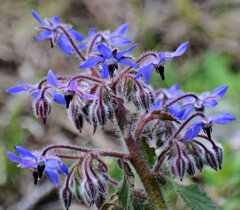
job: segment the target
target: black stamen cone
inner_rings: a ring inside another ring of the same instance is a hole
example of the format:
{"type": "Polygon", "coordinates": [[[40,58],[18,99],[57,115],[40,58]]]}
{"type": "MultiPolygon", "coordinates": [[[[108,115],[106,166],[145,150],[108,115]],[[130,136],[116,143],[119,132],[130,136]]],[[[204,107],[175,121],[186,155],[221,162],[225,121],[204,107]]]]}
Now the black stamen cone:
{"type": "Polygon", "coordinates": [[[207,135],[210,140],[211,140],[211,137],[212,127],[207,127],[202,129],[204,130],[204,131],[207,135]]]}
{"type": "Polygon", "coordinates": [[[40,179],[41,178],[45,168],[45,165],[39,165],[37,166],[38,174],[38,178],[40,179]]]}
{"type": "Polygon", "coordinates": [[[54,46],[52,38],[50,38],[50,39],[51,48],[55,47],[54,46]]]}
{"type": "Polygon", "coordinates": [[[72,102],[73,96],[74,98],[75,92],[73,91],[67,91],[67,92],[64,96],[66,103],[66,107],[68,110],[71,100],[72,102]]]}
{"type": "Polygon", "coordinates": [[[111,64],[109,66],[108,64],[109,75],[110,73],[110,78],[113,78],[113,74],[116,67],[115,65],[111,64]]]}
{"type": "Polygon", "coordinates": [[[161,65],[157,68],[156,69],[157,73],[159,73],[163,81],[164,80],[165,80],[164,70],[164,66],[162,65],[161,65]]]}
{"type": "Polygon", "coordinates": [[[38,175],[39,177],[38,171],[34,171],[33,173],[34,183],[36,186],[38,179],[38,175]]]}

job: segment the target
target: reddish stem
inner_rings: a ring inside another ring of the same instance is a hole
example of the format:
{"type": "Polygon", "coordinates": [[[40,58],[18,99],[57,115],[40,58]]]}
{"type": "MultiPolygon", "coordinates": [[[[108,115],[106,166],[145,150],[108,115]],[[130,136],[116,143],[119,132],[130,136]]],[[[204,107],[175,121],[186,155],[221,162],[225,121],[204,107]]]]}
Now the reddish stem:
{"type": "MultiPolygon", "coordinates": [[[[51,145],[47,147],[42,151],[42,156],[45,156],[48,151],[53,149],[57,149],[57,148],[73,150],[81,152],[85,152],[87,153],[94,152],[98,153],[102,156],[107,156],[121,158],[130,159],[130,155],[125,153],[121,153],[109,151],[94,150],[90,149],[82,148],[77,146],[63,145],[51,145]]],[[[76,157],[78,156],[74,156],[72,157],[76,157]]]]}
{"type": "MultiPolygon", "coordinates": [[[[70,35],[67,31],[62,25],[59,25],[55,28],[58,28],[62,30],[62,32],[66,35],[72,46],[80,58],[84,61],[86,60],[85,56],[82,54],[78,48],[70,35]]],[[[91,71],[93,75],[98,76],[96,77],[100,77],[100,76],[98,72],[95,68],[91,67],[93,68],[90,68],[91,71]]]]}
{"type": "Polygon", "coordinates": [[[177,137],[177,136],[187,124],[189,122],[194,118],[200,116],[203,118],[206,116],[202,113],[200,112],[199,112],[197,113],[196,113],[192,115],[182,124],[174,135],[172,139],[177,137]]]}
{"type": "Polygon", "coordinates": [[[88,55],[89,58],[90,53],[91,53],[96,41],[99,36],[100,38],[100,36],[104,38],[102,34],[98,33],[99,34],[96,34],[94,38],[93,38],[89,47],[87,55],[88,55]]]}
{"type": "Polygon", "coordinates": [[[188,94],[186,94],[179,97],[175,99],[160,109],[160,111],[162,111],[166,109],[173,104],[178,101],[184,98],[189,97],[194,97],[197,101],[198,97],[198,96],[192,93],[188,94]]]}

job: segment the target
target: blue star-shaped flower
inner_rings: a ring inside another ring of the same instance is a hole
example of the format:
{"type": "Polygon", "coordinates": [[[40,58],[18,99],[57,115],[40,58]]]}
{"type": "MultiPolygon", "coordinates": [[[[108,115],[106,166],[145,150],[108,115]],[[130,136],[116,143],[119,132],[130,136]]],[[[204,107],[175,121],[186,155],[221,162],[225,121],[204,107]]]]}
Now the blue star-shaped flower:
{"type": "Polygon", "coordinates": [[[212,121],[213,122],[219,124],[225,124],[231,121],[235,120],[235,119],[231,114],[227,112],[223,112],[223,113],[217,115],[211,116],[209,116],[193,124],[188,130],[185,134],[184,142],[190,141],[191,140],[198,135],[202,127],[207,134],[210,140],[211,138],[212,121]]]}
{"type": "Polygon", "coordinates": [[[105,45],[103,44],[99,44],[98,46],[99,54],[100,52],[99,56],[93,57],[90,58],[83,62],[79,67],[83,69],[89,68],[99,63],[102,63],[102,72],[101,77],[104,78],[108,77],[110,73],[110,75],[111,79],[113,77],[113,73],[115,69],[118,69],[118,63],[120,63],[131,66],[135,68],[138,68],[138,64],[132,62],[126,59],[128,58],[124,55],[131,53],[131,52],[136,45],[136,44],[129,48],[128,50],[124,51],[117,52],[117,50],[116,49],[112,51],[112,50],[105,45]]]}
{"type": "Polygon", "coordinates": [[[128,45],[132,41],[125,37],[128,27],[128,23],[126,23],[124,24],[119,26],[114,32],[110,33],[109,31],[99,32],[95,32],[95,28],[90,29],[89,34],[89,40],[87,45],[89,45],[94,37],[97,33],[101,33],[102,37],[100,37],[96,40],[96,44],[106,43],[106,42],[115,47],[122,47],[128,45]]]}
{"type": "Polygon", "coordinates": [[[29,167],[33,169],[34,183],[36,184],[38,180],[39,179],[40,179],[43,173],[44,172],[52,183],[59,187],[58,174],[65,174],[68,176],[70,175],[66,166],[63,162],[61,162],[59,158],[52,156],[43,157],[37,152],[33,153],[26,149],[20,146],[14,146],[15,150],[18,152],[19,156],[15,154],[10,152],[6,152],[6,153],[8,157],[12,162],[16,162],[19,163],[21,168],[29,167]]]}
{"type": "Polygon", "coordinates": [[[222,98],[225,94],[229,86],[221,86],[215,89],[214,89],[212,93],[206,92],[199,95],[197,101],[195,98],[191,97],[189,97],[184,100],[182,100],[183,102],[182,106],[183,108],[179,110],[175,113],[175,117],[176,117],[180,120],[185,120],[188,116],[191,111],[195,108],[197,112],[198,111],[203,112],[205,107],[211,108],[216,106],[218,104],[216,100],[222,98]]]}
{"type": "Polygon", "coordinates": [[[65,54],[71,55],[73,51],[72,47],[71,49],[71,44],[68,38],[67,37],[59,27],[60,26],[61,26],[68,32],[70,36],[74,37],[75,40],[80,42],[84,40],[84,37],[78,32],[74,30],[71,30],[69,25],[65,25],[59,22],[59,16],[55,16],[50,19],[46,19],[45,21],[42,21],[38,15],[34,10],[32,10],[32,14],[37,21],[42,25],[37,28],[43,30],[40,35],[40,36],[34,40],[39,41],[45,39],[50,39],[52,47],[56,45],[57,42],[58,44],[58,45],[62,50],[65,54]]]}
{"type": "Polygon", "coordinates": [[[166,64],[166,60],[172,60],[173,58],[174,57],[181,56],[185,51],[187,47],[188,43],[189,42],[186,42],[182,44],[176,49],[176,51],[171,53],[171,52],[160,53],[158,54],[158,58],[147,64],[142,66],[139,70],[135,78],[135,79],[139,80],[142,74],[143,78],[147,85],[149,84],[151,78],[152,72],[152,68],[153,66],[160,75],[163,80],[165,79],[164,72],[164,64],[166,64]]]}

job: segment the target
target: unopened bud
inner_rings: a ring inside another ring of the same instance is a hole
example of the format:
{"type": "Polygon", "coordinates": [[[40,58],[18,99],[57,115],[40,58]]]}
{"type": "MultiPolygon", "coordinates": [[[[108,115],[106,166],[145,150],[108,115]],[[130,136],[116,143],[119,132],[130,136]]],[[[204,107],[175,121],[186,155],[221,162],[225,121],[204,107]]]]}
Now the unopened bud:
{"type": "Polygon", "coordinates": [[[61,197],[65,208],[67,209],[65,210],[68,210],[71,204],[72,198],[72,194],[71,190],[67,187],[65,187],[62,191],[61,197]]]}
{"type": "Polygon", "coordinates": [[[221,168],[223,160],[223,150],[219,145],[218,147],[217,145],[213,147],[213,149],[215,153],[217,160],[219,169],[221,170],[221,168]]]}
{"type": "Polygon", "coordinates": [[[181,182],[185,174],[186,170],[186,164],[187,166],[185,159],[180,156],[179,158],[179,155],[176,159],[175,163],[176,165],[176,171],[178,175],[178,177],[179,175],[181,182]]]}
{"type": "Polygon", "coordinates": [[[37,117],[41,116],[40,117],[44,125],[46,123],[47,117],[50,113],[51,109],[51,104],[50,100],[46,99],[48,98],[42,97],[34,101],[34,110],[37,117]]]}
{"type": "Polygon", "coordinates": [[[81,108],[79,104],[74,100],[72,100],[69,107],[68,111],[70,119],[72,120],[75,126],[78,130],[81,133],[83,125],[83,117],[81,112],[81,108]]]}
{"type": "Polygon", "coordinates": [[[217,171],[218,170],[218,166],[216,157],[215,156],[211,151],[207,150],[206,152],[205,150],[205,158],[207,162],[210,167],[217,171]]]}
{"type": "Polygon", "coordinates": [[[101,209],[102,205],[105,203],[106,197],[106,196],[99,193],[95,200],[95,204],[98,209],[101,209]]]}
{"type": "Polygon", "coordinates": [[[102,103],[98,103],[98,107],[97,105],[95,112],[96,116],[96,118],[101,127],[104,128],[105,123],[106,124],[108,117],[108,107],[106,105],[102,103]]]}
{"type": "Polygon", "coordinates": [[[187,172],[190,176],[194,176],[195,174],[195,167],[193,162],[191,156],[184,151],[183,150],[183,154],[187,160],[187,172]]]}
{"type": "Polygon", "coordinates": [[[81,190],[81,191],[83,194],[83,196],[86,202],[90,205],[94,204],[94,201],[96,197],[97,193],[96,187],[93,181],[91,180],[93,179],[86,179],[82,181],[81,190]]]}

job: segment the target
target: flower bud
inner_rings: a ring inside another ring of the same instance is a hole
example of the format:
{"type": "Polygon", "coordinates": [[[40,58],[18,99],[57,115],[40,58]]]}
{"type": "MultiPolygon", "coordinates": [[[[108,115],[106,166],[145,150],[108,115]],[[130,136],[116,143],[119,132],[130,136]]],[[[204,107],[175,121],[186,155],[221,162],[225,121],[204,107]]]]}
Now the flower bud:
{"type": "Polygon", "coordinates": [[[33,107],[34,107],[35,114],[38,118],[40,116],[41,119],[44,125],[46,123],[47,117],[50,113],[51,109],[51,104],[50,100],[44,97],[40,97],[40,98],[35,100],[34,103],[33,107]]]}
{"type": "Polygon", "coordinates": [[[92,179],[88,178],[86,178],[86,179],[82,181],[81,188],[81,192],[83,193],[83,197],[85,200],[90,206],[94,204],[95,197],[96,199],[97,191],[96,186],[92,179]]]}
{"type": "Polygon", "coordinates": [[[101,194],[98,194],[98,195],[95,200],[95,204],[98,209],[101,209],[102,206],[105,202],[106,198],[107,197],[101,194]]]}
{"type": "Polygon", "coordinates": [[[195,174],[195,167],[193,162],[191,156],[184,151],[183,152],[184,157],[187,159],[187,172],[190,176],[194,176],[195,174]]]}
{"type": "Polygon", "coordinates": [[[203,166],[202,150],[195,144],[191,143],[191,149],[189,151],[193,156],[196,167],[198,168],[200,172],[202,172],[203,166]]]}
{"type": "Polygon", "coordinates": [[[68,210],[71,204],[72,198],[72,194],[71,190],[67,187],[66,187],[62,190],[61,197],[61,198],[66,209],[67,210],[68,210]]]}
{"type": "Polygon", "coordinates": [[[70,119],[72,120],[75,126],[78,130],[81,133],[83,125],[83,116],[82,116],[80,104],[78,104],[76,100],[72,100],[69,107],[68,111],[70,119]]]}
{"type": "Polygon", "coordinates": [[[221,168],[223,160],[223,149],[219,146],[215,145],[213,148],[214,151],[217,159],[219,169],[221,170],[221,168]]]}
{"type": "Polygon", "coordinates": [[[154,102],[154,97],[152,91],[149,87],[143,85],[141,89],[139,87],[139,89],[136,93],[136,97],[134,103],[137,108],[139,108],[139,104],[143,109],[145,109],[147,112],[151,106],[154,102]]]}
{"type": "Polygon", "coordinates": [[[210,167],[217,171],[218,170],[218,166],[216,157],[215,156],[211,151],[207,150],[205,152],[205,158],[207,162],[210,167]]]}
{"type": "Polygon", "coordinates": [[[175,160],[176,168],[175,166],[176,170],[176,171],[178,175],[178,177],[179,175],[181,182],[185,174],[187,166],[187,164],[185,160],[182,156],[178,156],[175,160]]]}

